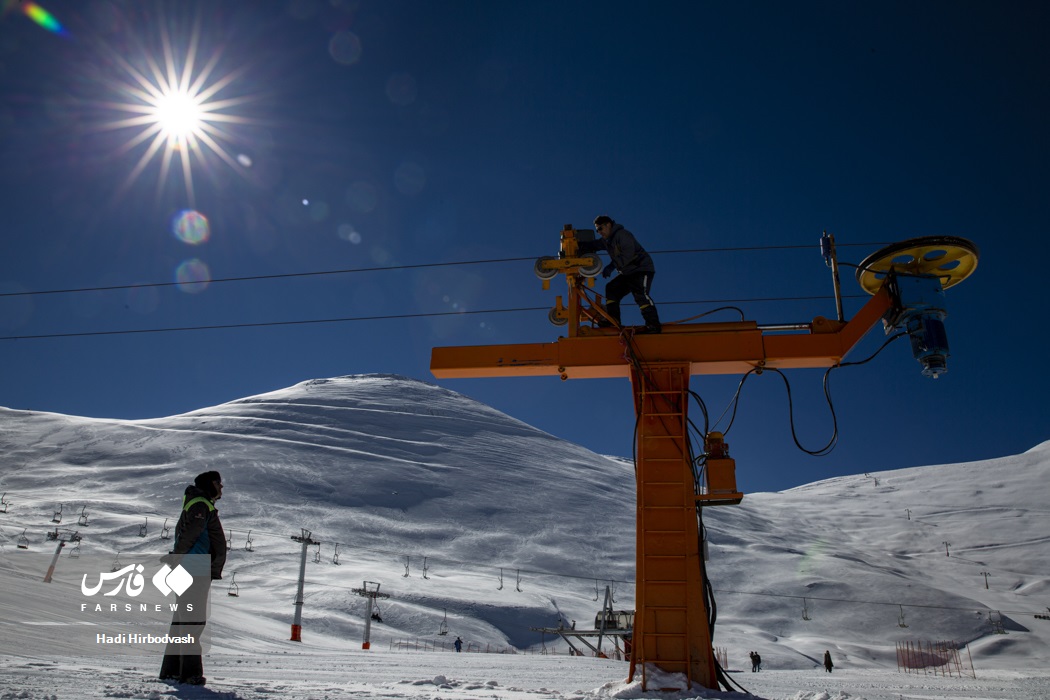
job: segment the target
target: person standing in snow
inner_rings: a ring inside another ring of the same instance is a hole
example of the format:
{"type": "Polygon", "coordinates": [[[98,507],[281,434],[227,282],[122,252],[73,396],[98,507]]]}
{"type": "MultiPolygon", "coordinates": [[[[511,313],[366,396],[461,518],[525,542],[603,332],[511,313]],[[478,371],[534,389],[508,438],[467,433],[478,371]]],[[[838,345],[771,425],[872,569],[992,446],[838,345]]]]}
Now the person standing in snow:
{"type": "Polygon", "coordinates": [[[463,643],[460,637],[457,637],[454,643],[455,651],[458,653],[462,651],[462,645],[463,643]]]}
{"type": "Polygon", "coordinates": [[[749,652],[749,657],[751,661],[752,665],[752,672],[757,672],[758,668],[758,658],[757,654],[753,651],[749,652]]]}
{"type": "MultiPolygon", "coordinates": [[[[603,277],[609,278],[615,268],[619,274],[607,284],[605,310],[618,327],[621,319],[620,302],[628,293],[632,294],[640,309],[645,323],[645,333],[660,333],[662,328],[655,304],[649,294],[655,272],[653,260],[630,231],[607,215],[600,215],[594,219],[595,229],[602,239],[595,241],[580,241],[579,252],[583,254],[605,250],[613,261],[602,270],[603,277]]],[[[599,326],[612,325],[603,319],[599,326]]]]}
{"type": "Polygon", "coordinates": [[[194,641],[189,644],[168,643],[160,671],[160,680],[172,680],[192,685],[205,685],[200,640],[207,618],[207,604],[211,581],[221,579],[227,553],[226,538],[214,503],[222,497],[223,481],[218,471],[210,471],[198,475],[184,493],[182,511],[175,528],[174,548],[160,560],[172,568],[183,566],[193,577],[193,584],[177,598],[177,606],[169,633],[171,637],[192,636],[194,641]]]}
{"type": "Polygon", "coordinates": [[[824,665],[826,672],[831,673],[833,668],[833,664],[831,656],[829,650],[826,650],[824,656],[824,665]]]}

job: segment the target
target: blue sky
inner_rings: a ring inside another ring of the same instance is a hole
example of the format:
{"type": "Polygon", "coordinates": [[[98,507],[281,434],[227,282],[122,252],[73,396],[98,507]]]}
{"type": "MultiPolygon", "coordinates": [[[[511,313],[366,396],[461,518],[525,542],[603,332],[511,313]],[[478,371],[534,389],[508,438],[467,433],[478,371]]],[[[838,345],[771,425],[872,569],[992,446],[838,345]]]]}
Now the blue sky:
{"type": "MultiPolygon", "coordinates": [[[[836,234],[842,261],[856,263],[885,244],[925,235],[956,235],[975,241],[982,253],[976,274],[948,292],[949,374],[936,381],[923,378],[905,343],[895,343],[869,364],[832,373],[840,445],[826,458],[807,457],[791,442],[785,386],[773,374],[748,379],[728,441],[745,491],[775,490],[845,473],[1017,454],[1048,438],[1042,353],[1042,244],[1048,231],[1050,52],[1041,33],[1050,13],[1042,3],[328,2],[122,2],[58,0],[41,3],[67,30],[60,36],[34,23],[12,2],[0,21],[0,204],[0,406],[101,417],[142,418],[179,413],[321,377],[370,372],[396,373],[428,381],[432,346],[554,341],[560,333],[543,310],[482,314],[453,312],[550,307],[558,290],[543,291],[528,259],[555,253],[562,225],[586,226],[604,212],[631,228],[656,261],[653,296],[667,322],[733,303],[758,323],[794,323],[834,314],[830,275],[817,249],[822,230],[836,234]],[[191,153],[192,195],[177,158],[164,178],[160,156],[142,161],[150,142],[133,142],[143,127],[100,128],[127,116],[129,67],[146,72],[150,55],[163,66],[163,28],[180,69],[196,34],[196,75],[215,57],[207,84],[229,77],[213,99],[225,100],[221,159],[208,146],[191,153]],[[208,239],[192,244],[172,233],[178,212],[193,209],[208,219],[208,239]],[[26,336],[243,324],[259,327],[45,338],[26,336]],[[264,325],[274,322],[451,313],[455,315],[295,325],[264,325]],[[384,267],[401,269],[230,282],[222,279],[384,267]],[[168,285],[52,294],[32,292],[157,284],[168,285]],[[180,271],[211,284],[173,286],[180,271]],[[480,260],[483,264],[409,267],[480,260]],[[728,248],[758,250],[669,253],[728,248]]],[[[603,453],[630,456],[633,414],[626,380],[559,381],[553,378],[440,381],[538,427],[603,453]]],[[[823,447],[832,432],[817,370],[790,372],[798,435],[806,447],[823,447]]],[[[694,377],[693,386],[717,416],[733,396],[739,377],[694,377]]],[[[843,273],[847,317],[866,300],[847,268],[843,273]]],[[[883,342],[876,328],[849,359],[864,359],[883,342]]]]}

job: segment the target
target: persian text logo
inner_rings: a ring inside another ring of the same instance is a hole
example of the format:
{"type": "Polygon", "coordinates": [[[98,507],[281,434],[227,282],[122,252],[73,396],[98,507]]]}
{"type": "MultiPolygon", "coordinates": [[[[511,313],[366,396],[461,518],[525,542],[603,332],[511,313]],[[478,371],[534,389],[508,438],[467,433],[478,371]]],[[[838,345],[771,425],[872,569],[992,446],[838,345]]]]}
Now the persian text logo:
{"type": "MultiPolygon", "coordinates": [[[[144,568],[141,564],[137,565],[133,564],[109,573],[100,573],[97,586],[89,588],[87,584],[87,573],[82,578],[81,591],[86,596],[93,596],[100,592],[103,586],[108,582],[117,581],[116,587],[102,595],[107,596],[116,596],[126,586],[126,592],[129,597],[136,597],[141,594],[145,586],[145,580],[142,574],[144,568]]],[[[180,565],[173,570],[166,564],[152,577],[152,583],[165,597],[173,592],[177,595],[182,595],[193,583],[193,576],[180,565]]]]}

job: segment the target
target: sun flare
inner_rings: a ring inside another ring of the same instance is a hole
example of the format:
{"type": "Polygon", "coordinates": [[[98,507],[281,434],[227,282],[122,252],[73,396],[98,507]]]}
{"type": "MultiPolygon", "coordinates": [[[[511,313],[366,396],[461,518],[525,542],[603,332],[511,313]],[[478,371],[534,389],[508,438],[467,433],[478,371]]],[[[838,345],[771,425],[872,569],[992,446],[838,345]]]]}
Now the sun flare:
{"type": "Polygon", "coordinates": [[[199,140],[205,111],[199,101],[186,92],[182,90],[163,94],[156,102],[152,116],[161,129],[161,133],[165,135],[169,141],[173,139],[178,142],[184,142],[191,136],[199,140]]]}
{"type": "Polygon", "coordinates": [[[204,60],[200,60],[201,30],[199,21],[184,42],[174,41],[164,24],[160,23],[161,60],[143,48],[130,58],[113,50],[109,54],[122,73],[112,86],[120,98],[103,104],[106,109],[126,116],[108,119],[100,125],[103,130],[135,130],[120,147],[118,155],[142,151],[118,194],[122,196],[157,158],[161,166],[156,189],[159,197],[174,167],[181,170],[186,195],[192,208],[195,199],[193,175],[194,166],[209,171],[223,164],[246,175],[243,155],[232,147],[236,140],[232,125],[253,123],[251,119],[230,112],[254,99],[242,93],[230,97],[245,69],[220,73],[218,67],[223,53],[217,49],[204,60]]]}

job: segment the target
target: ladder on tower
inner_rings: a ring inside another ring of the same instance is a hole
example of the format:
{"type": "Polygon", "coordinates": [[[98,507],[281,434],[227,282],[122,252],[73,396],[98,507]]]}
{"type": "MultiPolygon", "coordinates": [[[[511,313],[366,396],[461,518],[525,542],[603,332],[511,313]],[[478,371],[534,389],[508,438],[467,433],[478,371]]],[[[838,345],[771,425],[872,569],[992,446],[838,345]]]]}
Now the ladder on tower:
{"type": "Polygon", "coordinates": [[[632,374],[637,399],[638,427],[637,439],[638,523],[637,558],[639,587],[636,593],[635,643],[630,675],[641,664],[643,688],[647,687],[646,664],[651,662],[666,671],[683,673],[690,683],[712,688],[715,674],[703,587],[695,482],[688,433],[689,367],[684,363],[641,364],[632,374]]]}

